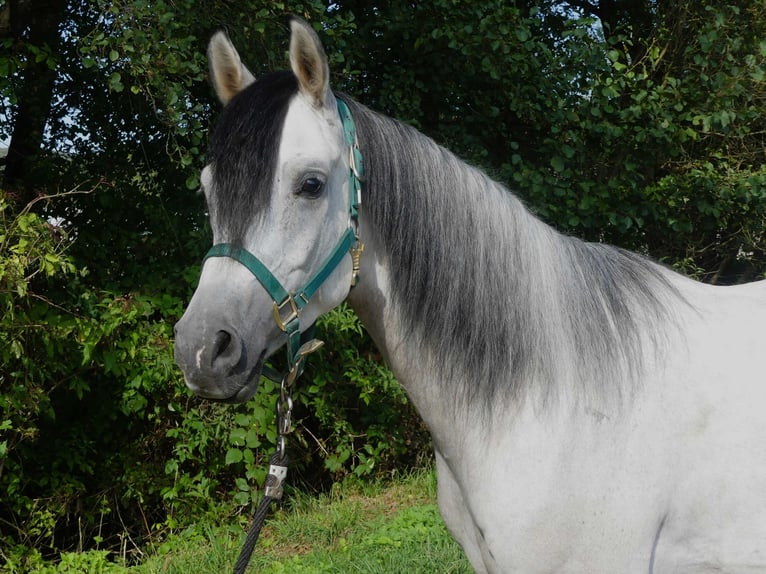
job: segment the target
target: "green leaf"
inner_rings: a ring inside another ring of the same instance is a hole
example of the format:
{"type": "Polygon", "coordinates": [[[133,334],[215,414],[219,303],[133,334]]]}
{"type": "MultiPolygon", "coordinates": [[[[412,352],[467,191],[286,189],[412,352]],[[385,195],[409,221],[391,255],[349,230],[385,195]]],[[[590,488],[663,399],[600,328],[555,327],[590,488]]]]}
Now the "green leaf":
{"type": "Polygon", "coordinates": [[[565,167],[565,163],[563,159],[559,156],[555,156],[550,160],[550,164],[555,171],[560,173],[564,171],[565,167]]]}
{"type": "Polygon", "coordinates": [[[246,492],[238,492],[234,495],[233,499],[235,503],[241,506],[245,506],[250,504],[250,494],[246,492]]]}
{"type": "Polygon", "coordinates": [[[188,190],[198,190],[200,187],[200,182],[198,174],[194,174],[189,176],[186,180],[185,185],[188,190]]]}
{"type": "Polygon", "coordinates": [[[245,439],[246,446],[251,449],[260,447],[261,443],[259,435],[255,428],[250,428],[247,432],[245,439]]]}
{"type": "Polygon", "coordinates": [[[246,430],[241,427],[236,427],[231,430],[230,435],[230,442],[235,446],[243,446],[246,441],[246,430]]]}
{"type": "Polygon", "coordinates": [[[251,425],[251,419],[249,415],[242,413],[237,413],[234,418],[235,424],[242,427],[246,427],[251,425]]]}
{"type": "Polygon", "coordinates": [[[567,144],[563,144],[561,147],[561,150],[564,155],[567,159],[571,159],[575,154],[575,150],[571,146],[567,144]]]}
{"type": "Polygon", "coordinates": [[[124,88],[122,81],[121,74],[117,72],[113,72],[110,76],[108,81],[110,90],[117,92],[122,92],[124,88]]]}
{"type": "Polygon", "coordinates": [[[243,460],[243,454],[241,450],[235,448],[231,448],[227,450],[225,458],[225,464],[229,465],[238,463],[243,460]]]}

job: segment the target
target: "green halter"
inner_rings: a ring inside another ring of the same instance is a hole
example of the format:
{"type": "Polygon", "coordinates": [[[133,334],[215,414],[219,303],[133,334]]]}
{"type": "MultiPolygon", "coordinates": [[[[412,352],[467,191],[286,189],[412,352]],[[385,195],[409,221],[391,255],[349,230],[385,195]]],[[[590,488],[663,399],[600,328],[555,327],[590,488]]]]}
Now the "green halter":
{"type": "Polygon", "coordinates": [[[287,376],[294,378],[301,374],[307,355],[322,346],[318,341],[311,341],[303,346],[301,341],[300,318],[301,312],[316,292],[332,273],[348,253],[352,254],[353,268],[351,283],[352,287],[358,282],[359,262],[364,245],[359,242],[357,231],[358,225],[358,209],[361,202],[361,191],[363,175],[362,155],[359,149],[354,123],[347,105],[337,98],[337,105],[342,123],[345,140],[349,147],[349,225],[328,257],[323,264],[304,286],[292,294],[287,291],[269,269],[254,255],[245,249],[229,243],[222,243],[212,246],[206,255],[205,260],[212,257],[228,257],[234,259],[246,267],[261,284],[273,300],[273,311],[275,320],[280,329],[287,334],[287,356],[289,371],[287,376]]]}

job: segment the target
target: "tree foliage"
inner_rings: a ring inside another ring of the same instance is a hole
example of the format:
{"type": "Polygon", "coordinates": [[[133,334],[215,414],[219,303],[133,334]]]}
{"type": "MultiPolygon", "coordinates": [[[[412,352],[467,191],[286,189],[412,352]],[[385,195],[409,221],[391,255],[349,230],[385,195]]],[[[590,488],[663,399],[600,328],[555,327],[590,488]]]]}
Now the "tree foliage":
{"type": "MultiPolygon", "coordinates": [[[[766,216],[766,9],[762,2],[579,0],[384,2],[128,0],[113,1],[0,0],[0,139],[10,141],[0,197],[0,550],[9,570],[29,568],[39,556],[85,547],[136,548],[232,496],[241,505],[253,501],[265,470],[257,465],[274,444],[273,385],[265,381],[253,402],[235,407],[212,405],[190,397],[172,360],[172,329],[197,280],[200,259],[210,241],[197,179],[205,158],[207,131],[219,108],[206,81],[205,43],[214,29],[225,25],[255,75],[286,66],[286,14],[295,12],[313,23],[324,39],[336,87],[373,108],[410,123],[516,190],[541,217],[561,230],[645,252],[710,282],[737,282],[763,276],[766,266],[764,223],[766,216]]],[[[426,448],[423,428],[353,314],[345,307],[325,318],[319,328],[328,344],[302,380],[294,454],[300,479],[318,486],[346,473],[368,474],[415,462],[426,448]]]]}
{"type": "Polygon", "coordinates": [[[766,54],[766,10],[762,3],[666,2],[501,2],[482,0],[456,8],[451,1],[412,5],[404,2],[340,4],[355,12],[359,41],[366,49],[345,70],[358,70],[343,87],[374,107],[408,121],[517,190],[542,217],[564,231],[649,253],[709,281],[737,282],[762,275],[764,266],[764,113],[766,54]]]}

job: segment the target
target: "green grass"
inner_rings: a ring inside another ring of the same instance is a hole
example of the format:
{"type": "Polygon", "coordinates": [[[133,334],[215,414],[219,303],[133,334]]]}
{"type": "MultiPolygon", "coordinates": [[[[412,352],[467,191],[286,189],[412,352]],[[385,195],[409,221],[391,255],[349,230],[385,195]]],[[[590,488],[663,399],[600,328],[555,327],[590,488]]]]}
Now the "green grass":
{"type": "MultiPolygon", "coordinates": [[[[247,573],[336,573],[340,574],[373,573],[471,574],[472,570],[459,547],[449,535],[440,517],[435,501],[435,478],[433,472],[422,471],[400,480],[377,484],[347,483],[338,486],[329,494],[317,497],[299,493],[286,494],[284,507],[274,512],[266,522],[247,573]]],[[[218,574],[231,572],[246,534],[237,525],[215,526],[207,524],[170,536],[140,565],[127,568],[107,563],[104,554],[69,555],[61,565],[40,571],[52,574],[87,571],[114,574],[218,574]]]]}
{"type": "MultiPolygon", "coordinates": [[[[449,535],[439,515],[435,502],[435,478],[432,472],[421,472],[403,480],[384,485],[345,484],[318,498],[302,494],[289,495],[286,509],[277,511],[266,523],[248,571],[268,574],[289,573],[468,573],[472,572],[460,549],[449,535]]],[[[145,564],[131,570],[147,574],[178,574],[231,572],[245,534],[227,529],[208,529],[201,540],[194,535],[187,544],[181,536],[165,545],[170,551],[150,558],[145,564]]]]}

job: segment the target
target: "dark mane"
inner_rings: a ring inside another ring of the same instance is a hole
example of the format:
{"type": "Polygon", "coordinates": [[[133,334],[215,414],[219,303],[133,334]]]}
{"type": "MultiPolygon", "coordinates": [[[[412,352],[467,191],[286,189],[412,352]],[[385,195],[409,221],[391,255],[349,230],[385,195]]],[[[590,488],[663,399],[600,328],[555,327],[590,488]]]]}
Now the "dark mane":
{"type": "Polygon", "coordinates": [[[297,92],[297,80],[291,71],[283,71],[263,76],[232,99],[224,108],[217,122],[210,141],[209,161],[213,171],[214,193],[208,195],[210,215],[215,227],[230,235],[224,241],[240,244],[248,228],[267,206],[272,185],[282,129],[289,102],[297,92]]]}
{"type": "Polygon", "coordinates": [[[638,255],[606,245],[588,243],[559,234],[535,218],[512,193],[414,129],[373,112],[345,97],[354,117],[366,167],[363,207],[390,262],[394,303],[413,341],[426,346],[435,368],[443,369],[445,384],[453,384],[456,400],[493,402],[498,396],[516,398],[533,388],[544,401],[554,397],[564,381],[585,401],[624,396],[639,377],[648,359],[661,350],[661,342],[671,322],[669,302],[679,296],[666,269],[638,255]]]}

